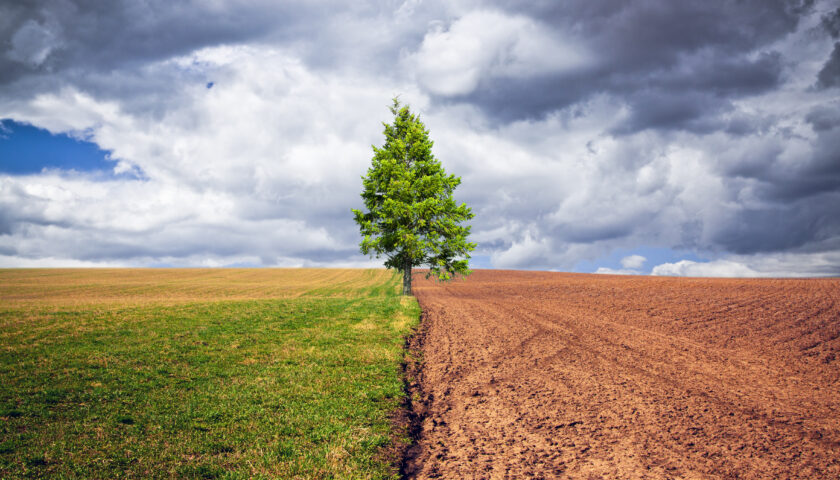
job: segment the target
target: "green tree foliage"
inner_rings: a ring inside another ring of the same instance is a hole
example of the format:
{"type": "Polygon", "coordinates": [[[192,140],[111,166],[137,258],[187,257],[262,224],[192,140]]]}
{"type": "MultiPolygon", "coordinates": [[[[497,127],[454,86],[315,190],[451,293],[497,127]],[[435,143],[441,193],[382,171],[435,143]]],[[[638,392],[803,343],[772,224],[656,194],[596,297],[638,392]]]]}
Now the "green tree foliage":
{"type": "Polygon", "coordinates": [[[441,280],[447,280],[458,274],[466,275],[470,273],[468,259],[476,244],[466,241],[471,228],[460,224],[474,217],[470,208],[463,203],[458,206],[452,196],[453,191],[461,182],[460,178],[446,173],[438,160],[434,157],[428,131],[417,115],[411,113],[408,105],[403,105],[395,98],[390,109],[394,116],[393,124],[384,124],[385,144],[380,148],[373,146],[374,154],[371,167],[363,178],[364,189],[361,195],[367,211],[353,209],[353,214],[363,236],[360,246],[363,254],[387,257],[385,266],[403,272],[403,294],[411,294],[411,267],[426,265],[430,268],[427,278],[432,275],[441,280]]]}

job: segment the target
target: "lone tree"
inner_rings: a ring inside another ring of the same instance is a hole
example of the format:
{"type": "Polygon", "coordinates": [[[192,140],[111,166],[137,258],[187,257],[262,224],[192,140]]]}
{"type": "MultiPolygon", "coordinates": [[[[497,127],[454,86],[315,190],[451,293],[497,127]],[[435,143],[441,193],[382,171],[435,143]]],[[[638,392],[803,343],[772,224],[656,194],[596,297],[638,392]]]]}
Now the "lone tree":
{"type": "Polygon", "coordinates": [[[360,245],[362,253],[378,257],[387,256],[385,266],[403,272],[403,295],[411,295],[412,266],[429,265],[428,277],[432,275],[441,280],[447,280],[458,274],[466,275],[470,273],[468,260],[476,245],[466,241],[471,227],[459,225],[475,216],[465,204],[457,205],[451,194],[461,181],[459,177],[447,175],[439,161],[434,157],[428,131],[417,115],[411,113],[408,105],[402,105],[395,97],[390,110],[394,116],[393,124],[384,124],[385,144],[380,148],[373,146],[374,154],[371,167],[362,179],[364,188],[362,195],[367,212],[352,210],[364,238],[360,245]]]}

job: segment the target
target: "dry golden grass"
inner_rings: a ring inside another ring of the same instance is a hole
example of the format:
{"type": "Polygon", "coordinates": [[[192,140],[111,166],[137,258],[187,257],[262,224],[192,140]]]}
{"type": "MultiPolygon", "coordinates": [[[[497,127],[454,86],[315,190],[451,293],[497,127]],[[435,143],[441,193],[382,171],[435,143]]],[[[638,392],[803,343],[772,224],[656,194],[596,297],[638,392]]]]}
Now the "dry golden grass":
{"type": "Polygon", "coordinates": [[[201,301],[296,298],[303,295],[314,296],[344,297],[366,293],[381,288],[394,274],[384,269],[108,269],[0,269],[0,303],[9,306],[116,304],[170,304],[201,301]]]}

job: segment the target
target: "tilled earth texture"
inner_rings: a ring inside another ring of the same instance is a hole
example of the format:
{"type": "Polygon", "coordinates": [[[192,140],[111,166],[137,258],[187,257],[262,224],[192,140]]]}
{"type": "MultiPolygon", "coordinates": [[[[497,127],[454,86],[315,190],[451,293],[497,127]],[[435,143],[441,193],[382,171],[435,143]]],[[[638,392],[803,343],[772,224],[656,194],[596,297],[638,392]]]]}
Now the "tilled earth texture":
{"type": "Polygon", "coordinates": [[[488,270],[476,272],[466,280],[441,285],[421,278],[413,287],[425,315],[421,332],[422,369],[414,389],[418,443],[409,453],[405,467],[409,478],[628,478],[747,479],[840,478],[840,279],[717,279],[636,277],[488,270]]]}

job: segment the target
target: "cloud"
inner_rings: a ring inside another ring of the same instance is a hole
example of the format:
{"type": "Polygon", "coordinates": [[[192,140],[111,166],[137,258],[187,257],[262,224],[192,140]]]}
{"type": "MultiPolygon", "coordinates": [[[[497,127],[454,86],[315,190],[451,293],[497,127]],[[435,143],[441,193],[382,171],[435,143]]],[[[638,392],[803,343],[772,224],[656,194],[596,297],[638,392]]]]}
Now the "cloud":
{"type": "Polygon", "coordinates": [[[9,256],[0,254],[0,264],[7,268],[112,268],[129,267],[133,265],[117,262],[82,261],[70,258],[57,258],[53,257],[31,258],[23,258],[15,256],[9,256]]]}
{"type": "Polygon", "coordinates": [[[625,256],[620,261],[622,268],[620,269],[616,269],[605,267],[599,267],[594,273],[598,274],[621,275],[641,275],[645,273],[640,270],[647,260],[644,256],[635,254],[633,255],[625,256]]]}
{"type": "Polygon", "coordinates": [[[178,85],[181,102],[161,119],[125,109],[120,103],[99,100],[92,95],[69,87],[54,93],[40,94],[26,103],[13,101],[6,106],[12,117],[56,131],[83,131],[118,162],[114,170],[135,168],[145,174],[142,180],[109,180],[57,171],[49,174],[0,177],[0,209],[7,213],[8,235],[0,237],[0,245],[22,258],[46,257],[143,263],[201,264],[200,258],[211,259],[214,265],[247,261],[258,265],[367,264],[358,254],[357,240],[349,209],[359,203],[360,177],[368,167],[371,154],[368,146],[379,141],[379,127],[375,121],[359,124],[356,117],[383,118],[387,113],[385,98],[401,89],[416,106],[423,103],[407,86],[373,86],[363,78],[353,81],[314,72],[286,53],[272,48],[220,47],[165,61],[154,68],[178,71],[186,66],[203,69],[220,79],[212,90],[192,83],[178,85]]]}
{"type": "Polygon", "coordinates": [[[666,263],[655,266],[652,270],[652,275],[663,276],[682,276],[705,277],[752,277],[759,276],[758,272],[742,264],[725,260],[720,260],[709,262],[698,262],[687,260],[683,260],[675,263],[666,263]]]}
{"type": "Polygon", "coordinates": [[[622,258],[620,262],[623,267],[629,269],[637,269],[642,267],[647,260],[644,256],[638,255],[630,255],[622,258]]]}
{"type": "Polygon", "coordinates": [[[785,253],[777,255],[756,255],[736,256],[705,262],[700,262],[685,260],[672,263],[665,263],[655,266],[652,270],[651,275],[672,276],[721,277],[810,277],[836,276],[840,275],[840,251],[814,253],[785,253]]]}
{"type": "Polygon", "coordinates": [[[613,269],[606,267],[599,267],[594,273],[598,274],[617,275],[639,275],[643,274],[638,270],[632,269],[613,269]]]}
{"type": "Polygon", "coordinates": [[[506,250],[494,252],[491,258],[493,265],[502,268],[518,268],[536,265],[543,265],[546,259],[551,253],[551,247],[547,240],[535,240],[530,234],[526,234],[520,241],[513,242],[506,250]]]}
{"type": "Polygon", "coordinates": [[[832,38],[836,38],[840,37],[840,8],[838,8],[830,13],[825,14],[821,17],[821,21],[822,25],[831,36],[832,38]]]}
{"type": "Polygon", "coordinates": [[[38,23],[32,20],[28,20],[14,34],[11,39],[11,44],[12,48],[7,55],[10,59],[25,63],[35,67],[41,66],[47,58],[60,44],[57,32],[46,26],[38,23]]]}
{"type": "Polygon", "coordinates": [[[829,58],[817,75],[818,85],[822,88],[828,88],[840,86],[840,42],[834,44],[834,48],[829,58]]]}
{"type": "MultiPolygon", "coordinates": [[[[711,261],[662,267],[661,272],[729,271],[743,274],[835,272],[840,248],[840,111],[830,70],[835,53],[837,7],[830,2],[703,2],[679,5],[663,0],[631,2],[565,2],[193,2],[114,2],[103,4],[60,1],[5,2],[0,13],[0,116],[88,139],[111,153],[115,172],[134,172],[136,178],[100,178],[59,171],[0,177],[0,249],[7,264],[44,259],[141,265],[362,265],[369,261],[358,254],[358,232],[348,212],[359,204],[360,177],[370,165],[370,145],[382,143],[380,120],[388,120],[387,102],[396,93],[411,104],[430,128],[435,153],[449,172],[463,177],[455,199],[468,203],[477,215],[472,224],[479,254],[495,267],[567,270],[617,252],[647,247],[687,251],[711,261]]],[[[636,259],[620,270],[642,271],[636,259]]]]}
{"type": "Polygon", "coordinates": [[[445,96],[464,95],[473,92],[482,80],[500,78],[517,79],[543,75],[564,75],[584,68],[589,62],[589,54],[579,44],[529,18],[520,16],[508,16],[498,11],[480,10],[464,15],[447,28],[437,23],[425,36],[417,52],[408,57],[407,62],[415,69],[419,83],[435,94],[445,96]]]}
{"type": "MultiPolygon", "coordinates": [[[[583,1],[559,2],[503,2],[507,18],[526,18],[541,30],[563,33],[575,52],[585,52],[584,62],[574,63],[575,67],[557,70],[522,69],[522,74],[515,79],[496,74],[492,69],[470,68],[468,81],[451,90],[445,90],[447,85],[429,85],[431,93],[447,96],[460,94],[455,100],[473,103],[499,122],[528,118],[537,118],[595,95],[607,93],[625,99],[634,114],[622,131],[637,131],[645,128],[669,125],[673,128],[706,129],[717,113],[727,113],[732,99],[774,89],[782,79],[782,58],[772,49],[779,39],[795,31],[802,18],[814,13],[809,3],[748,1],[735,3],[705,2],[678,5],[664,0],[644,2],[600,2],[596,5],[583,1]],[[678,121],[674,126],[669,123],[672,118],[678,121]]],[[[480,37],[505,38],[506,28],[486,27],[476,21],[474,28],[459,34],[481,44],[480,37]]],[[[535,35],[542,57],[564,59],[567,51],[535,35]]],[[[495,43],[459,62],[460,55],[454,55],[453,65],[475,66],[474,60],[495,52],[495,43]]],[[[456,39],[450,30],[445,38],[456,39]]],[[[440,38],[434,31],[432,38],[440,38]]]]}

